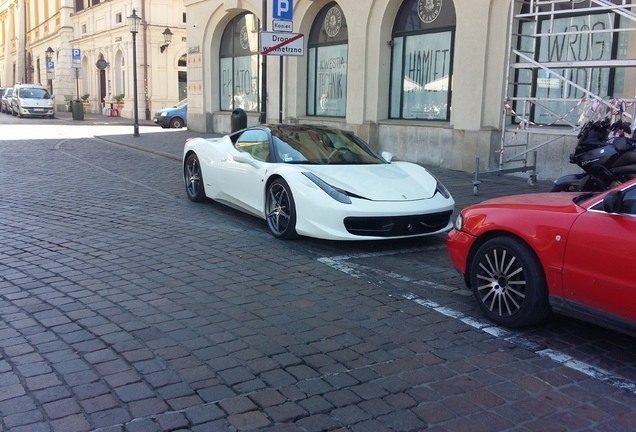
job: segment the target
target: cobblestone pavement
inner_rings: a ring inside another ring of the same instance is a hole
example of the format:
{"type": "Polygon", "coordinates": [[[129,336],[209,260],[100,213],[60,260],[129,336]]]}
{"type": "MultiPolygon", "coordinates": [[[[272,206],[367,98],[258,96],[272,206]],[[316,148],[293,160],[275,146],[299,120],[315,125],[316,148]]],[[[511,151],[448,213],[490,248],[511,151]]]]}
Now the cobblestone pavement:
{"type": "MultiPolygon", "coordinates": [[[[354,244],[301,239],[292,243],[273,240],[263,222],[212,202],[199,205],[186,200],[178,161],[185,138],[200,135],[189,131],[165,131],[142,122],[142,136],[106,133],[98,138],[7,140],[0,142],[0,431],[291,431],[520,431],[636,431],[636,388],[631,386],[636,356],[633,339],[591,327],[590,337],[607,341],[592,346],[563,336],[558,339],[584,353],[606,349],[600,361],[614,371],[624,368],[619,384],[554,356],[531,344],[536,329],[513,335],[478,323],[472,303],[445,258],[444,236],[415,241],[354,244]]],[[[547,182],[530,187],[523,178],[501,177],[484,179],[475,198],[469,174],[431,168],[453,192],[459,207],[504,193],[545,190],[547,182]]],[[[130,120],[88,115],[82,124],[119,123],[125,128],[130,120]]],[[[77,126],[68,116],[59,115],[54,123],[77,126]]],[[[560,317],[547,330],[558,333],[560,317]]]]}

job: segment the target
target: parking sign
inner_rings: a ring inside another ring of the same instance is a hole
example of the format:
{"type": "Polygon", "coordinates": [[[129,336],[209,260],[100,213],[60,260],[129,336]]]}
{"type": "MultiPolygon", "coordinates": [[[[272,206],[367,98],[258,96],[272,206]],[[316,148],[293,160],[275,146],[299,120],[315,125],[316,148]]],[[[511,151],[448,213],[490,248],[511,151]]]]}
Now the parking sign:
{"type": "Polygon", "coordinates": [[[73,48],[72,51],[72,60],[73,66],[79,66],[79,65],[81,61],[81,55],[80,49],[77,49],[73,48]]]}
{"type": "Polygon", "coordinates": [[[292,11],[293,7],[292,0],[274,0],[273,5],[273,18],[275,19],[288,20],[292,20],[292,11]]]}

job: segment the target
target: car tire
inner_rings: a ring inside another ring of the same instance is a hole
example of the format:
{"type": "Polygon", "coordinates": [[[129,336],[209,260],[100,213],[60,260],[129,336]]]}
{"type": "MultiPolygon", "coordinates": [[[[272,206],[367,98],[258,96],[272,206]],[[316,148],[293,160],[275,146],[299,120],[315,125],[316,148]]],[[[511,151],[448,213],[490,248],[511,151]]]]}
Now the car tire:
{"type": "Polygon", "coordinates": [[[483,244],[477,251],[472,262],[470,270],[470,281],[474,296],[480,308],[487,318],[500,325],[512,327],[532,325],[542,321],[550,314],[547,285],[543,269],[533,250],[526,244],[517,238],[504,236],[492,238],[483,244]]]}
{"type": "Polygon", "coordinates": [[[170,122],[170,128],[175,128],[179,129],[183,127],[183,121],[181,118],[175,117],[170,122]]]}
{"type": "Polygon", "coordinates": [[[267,189],[266,204],[266,216],[268,227],[273,236],[279,239],[289,239],[294,238],[297,234],[295,229],[296,221],[296,211],[293,196],[290,188],[286,181],[279,177],[271,183],[267,189]]]}
{"type": "Polygon", "coordinates": [[[202,202],[206,200],[205,189],[199,159],[195,153],[192,153],[187,156],[184,166],[184,179],[187,195],[190,200],[194,202],[202,202]]]}

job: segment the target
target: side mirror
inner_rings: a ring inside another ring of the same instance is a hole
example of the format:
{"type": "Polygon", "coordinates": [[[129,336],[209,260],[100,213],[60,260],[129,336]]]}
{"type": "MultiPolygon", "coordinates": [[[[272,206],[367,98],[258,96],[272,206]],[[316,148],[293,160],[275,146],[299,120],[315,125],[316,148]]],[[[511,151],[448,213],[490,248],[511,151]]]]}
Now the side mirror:
{"type": "Polygon", "coordinates": [[[381,155],[387,162],[391,162],[394,156],[392,153],[385,151],[381,153],[381,155]]]}
{"type": "Polygon", "coordinates": [[[623,199],[623,195],[622,191],[617,190],[611,192],[607,194],[603,200],[603,210],[607,213],[619,213],[621,208],[623,199]]]}

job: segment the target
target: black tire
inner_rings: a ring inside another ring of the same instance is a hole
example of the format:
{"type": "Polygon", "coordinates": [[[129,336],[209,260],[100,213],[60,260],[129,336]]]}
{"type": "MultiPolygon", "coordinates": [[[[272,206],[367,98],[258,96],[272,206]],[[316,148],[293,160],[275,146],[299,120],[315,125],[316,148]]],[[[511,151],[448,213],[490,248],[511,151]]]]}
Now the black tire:
{"type": "Polygon", "coordinates": [[[474,296],[482,312],[492,321],[500,325],[512,327],[532,325],[542,321],[549,315],[550,311],[547,286],[543,269],[537,257],[527,244],[518,239],[511,237],[498,237],[489,240],[478,249],[472,262],[470,272],[470,281],[474,296]]]}
{"type": "Polygon", "coordinates": [[[206,200],[205,189],[199,160],[195,153],[188,154],[188,156],[184,165],[184,180],[187,194],[189,199],[194,202],[201,202],[206,200]]]}
{"type": "Polygon", "coordinates": [[[279,178],[273,181],[267,189],[266,204],[266,216],[268,227],[273,236],[279,239],[289,239],[294,238],[297,234],[295,230],[296,218],[296,213],[294,199],[288,184],[284,180],[279,178]]]}
{"type": "Polygon", "coordinates": [[[183,120],[177,116],[170,121],[170,128],[175,128],[179,129],[183,127],[183,120]]]}

